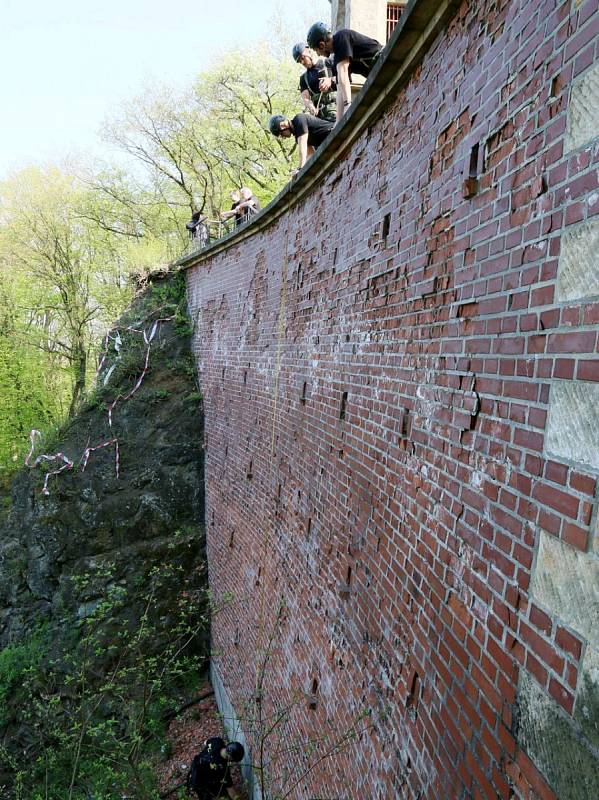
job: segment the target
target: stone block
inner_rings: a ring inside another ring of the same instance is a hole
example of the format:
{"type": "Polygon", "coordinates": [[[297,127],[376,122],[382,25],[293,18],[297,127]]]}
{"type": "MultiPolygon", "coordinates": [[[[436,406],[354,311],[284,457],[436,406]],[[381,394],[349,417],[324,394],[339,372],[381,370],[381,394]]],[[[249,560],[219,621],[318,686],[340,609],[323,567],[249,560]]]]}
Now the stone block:
{"type": "Polygon", "coordinates": [[[545,446],[546,454],[561,459],[566,459],[599,470],[599,384],[576,381],[555,382],[551,388],[545,446]]]}
{"type": "Polygon", "coordinates": [[[577,149],[595,138],[599,137],[599,63],[596,63],[575,82],[572,87],[567,119],[567,125],[564,143],[565,152],[577,149]]]}
{"type": "Polygon", "coordinates": [[[532,577],[530,589],[532,597],[584,637],[593,646],[599,648],[599,558],[593,553],[584,553],[573,548],[545,532],[541,530],[536,562],[532,577]]]}
{"type": "Polygon", "coordinates": [[[599,772],[597,760],[588,742],[579,735],[555,702],[523,669],[520,674],[517,701],[517,720],[516,737],[520,746],[524,748],[537,767],[545,776],[559,798],[563,800],[586,800],[599,797],[599,772]]]}
{"type": "Polygon", "coordinates": [[[567,229],[562,237],[557,279],[556,286],[556,301],[569,301],[599,295],[599,221],[595,220],[567,229]]]}
{"type": "Polygon", "coordinates": [[[576,800],[599,796],[599,761],[595,755],[599,745],[599,558],[593,553],[582,553],[541,530],[538,551],[530,588],[531,596],[550,611],[552,615],[571,627],[587,641],[579,678],[573,719],[569,718],[551,697],[524,670],[520,676],[518,694],[518,740],[556,791],[557,796],[576,800]]]}

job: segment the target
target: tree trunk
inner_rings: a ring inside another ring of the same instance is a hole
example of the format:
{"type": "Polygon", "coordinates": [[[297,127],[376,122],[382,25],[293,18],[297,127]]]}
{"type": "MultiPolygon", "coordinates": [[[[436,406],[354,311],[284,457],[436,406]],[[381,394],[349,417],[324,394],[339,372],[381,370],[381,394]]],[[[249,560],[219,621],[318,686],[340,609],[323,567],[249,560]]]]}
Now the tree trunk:
{"type": "Polygon", "coordinates": [[[77,410],[78,404],[85,389],[86,383],[87,353],[84,344],[79,342],[74,345],[74,350],[72,364],[74,379],[71,400],[68,413],[69,418],[73,417],[77,410]]]}

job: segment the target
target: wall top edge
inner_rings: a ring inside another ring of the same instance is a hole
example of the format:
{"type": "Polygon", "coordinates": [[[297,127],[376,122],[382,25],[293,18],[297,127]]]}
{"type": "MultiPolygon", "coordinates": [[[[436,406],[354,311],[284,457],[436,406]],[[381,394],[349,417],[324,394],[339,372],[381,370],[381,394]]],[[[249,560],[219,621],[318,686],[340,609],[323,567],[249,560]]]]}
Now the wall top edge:
{"type": "Polygon", "coordinates": [[[272,223],[308,194],[363,131],[380,117],[385,109],[408,81],[432,42],[461,4],[461,0],[410,0],[392,36],[369,77],[340,123],[294,180],[290,182],[272,201],[246,224],[201,250],[186,255],[173,262],[171,270],[186,270],[256,234],[272,223]]]}

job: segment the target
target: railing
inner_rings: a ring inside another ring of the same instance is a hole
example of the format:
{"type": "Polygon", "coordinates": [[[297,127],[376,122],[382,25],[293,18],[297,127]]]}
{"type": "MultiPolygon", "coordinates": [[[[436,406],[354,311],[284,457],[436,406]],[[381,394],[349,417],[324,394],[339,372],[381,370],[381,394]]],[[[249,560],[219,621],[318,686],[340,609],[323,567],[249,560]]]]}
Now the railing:
{"type": "Polygon", "coordinates": [[[230,217],[226,219],[206,220],[198,224],[190,234],[189,242],[182,255],[186,256],[201,250],[232,232],[237,227],[246,223],[254,215],[246,212],[240,219],[235,217],[230,217]]]}

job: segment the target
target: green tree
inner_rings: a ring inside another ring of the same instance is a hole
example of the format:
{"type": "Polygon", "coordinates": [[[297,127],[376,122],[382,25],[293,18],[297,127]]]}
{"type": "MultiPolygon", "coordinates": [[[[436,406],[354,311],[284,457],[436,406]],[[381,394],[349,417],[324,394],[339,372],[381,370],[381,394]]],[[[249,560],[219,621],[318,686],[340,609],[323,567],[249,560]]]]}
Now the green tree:
{"type": "Polygon", "coordinates": [[[90,356],[105,328],[123,307],[130,294],[120,252],[120,240],[88,219],[82,212],[90,202],[89,191],[71,175],[57,168],[42,169],[29,168],[0,185],[1,210],[0,229],[0,266],[4,276],[16,276],[26,288],[20,295],[18,311],[22,320],[16,334],[33,350],[42,351],[49,355],[55,367],[67,369],[70,379],[69,415],[73,414],[85,389],[91,368],[90,356]]]}
{"type": "MultiPolygon", "coordinates": [[[[297,71],[291,59],[282,60],[271,55],[265,45],[248,51],[232,52],[219,59],[212,68],[203,73],[188,92],[177,95],[168,89],[149,91],[126,105],[121,114],[107,128],[107,138],[144,166],[147,178],[146,188],[135,200],[141,227],[150,209],[163,208],[162,221],[168,220],[172,234],[182,231],[190,213],[198,210],[213,218],[228,204],[228,193],[234,188],[249,184],[262,202],[269,202],[288,180],[292,165],[291,147],[269,135],[267,128],[268,118],[275,113],[291,114],[298,110],[297,71]]],[[[95,187],[131,209],[133,195],[118,173],[113,173],[111,181],[108,174],[95,187]]]]}

